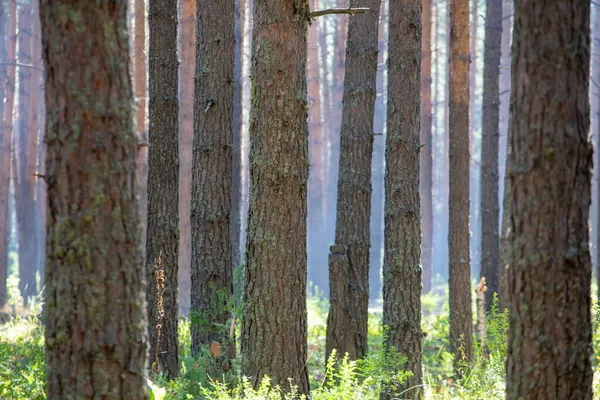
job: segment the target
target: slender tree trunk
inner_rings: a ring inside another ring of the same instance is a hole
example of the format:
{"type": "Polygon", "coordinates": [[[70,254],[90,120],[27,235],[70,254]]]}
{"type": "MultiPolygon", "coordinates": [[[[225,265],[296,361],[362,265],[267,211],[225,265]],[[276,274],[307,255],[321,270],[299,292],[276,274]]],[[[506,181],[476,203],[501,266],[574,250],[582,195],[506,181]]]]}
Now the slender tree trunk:
{"type": "Polygon", "coordinates": [[[47,397],[51,399],[145,399],[147,395],[146,357],[147,353],[144,254],[141,241],[140,218],[136,196],[135,172],[139,141],[133,125],[133,95],[128,68],[127,2],[78,2],[54,0],[41,0],[43,51],[47,73],[45,97],[49,117],[46,122],[48,207],[46,288],[47,294],[47,321],[45,332],[47,371],[47,397]],[[65,57],[64,49],[70,49],[69,57],[65,57]]]}
{"type": "Polygon", "coordinates": [[[378,21],[380,0],[356,0],[349,3],[353,7],[366,7],[370,10],[359,18],[352,18],[348,25],[341,132],[340,137],[340,155],[337,200],[336,239],[330,257],[342,260],[329,262],[330,306],[327,322],[326,358],[335,348],[341,357],[348,352],[350,360],[363,358],[367,352],[368,305],[369,299],[369,275],[371,188],[371,171],[373,144],[373,125],[375,105],[378,45],[378,21]]]}
{"type": "Polygon", "coordinates": [[[472,345],[473,327],[469,240],[469,164],[470,160],[469,139],[469,0],[450,0],[450,44],[448,61],[449,65],[449,178],[449,246],[450,338],[451,350],[455,357],[455,363],[464,358],[470,361],[472,354],[472,345]]]}
{"type": "MultiPolygon", "coordinates": [[[[593,48],[594,62],[592,71],[594,82],[590,87],[591,94],[595,99],[595,133],[597,148],[595,152],[595,163],[598,167],[598,171],[600,171],[600,7],[596,4],[594,22],[592,26],[594,27],[593,36],[595,45],[593,48]]],[[[597,206],[596,235],[596,253],[597,265],[596,278],[598,283],[600,283],[600,211],[600,184],[598,185],[599,189],[596,206],[597,206]]],[[[596,181],[600,183],[600,172],[596,177],[596,181]]],[[[598,292],[600,295],[600,285],[598,285],[598,292]]]]}
{"type": "Polygon", "coordinates": [[[591,188],[592,148],[588,138],[590,119],[589,91],[590,41],[590,3],[578,1],[539,1],[515,2],[513,57],[512,63],[510,178],[511,186],[511,267],[509,279],[510,307],[507,372],[507,399],[539,398],[568,400],[569,399],[592,399],[591,259],[588,245],[588,220],[591,188]],[[549,27],[542,31],[539,26],[549,27]]]}
{"type": "Polygon", "coordinates": [[[508,284],[508,276],[510,261],[510,257],[509,238],[511,234],[510,221],[510,197],[511,193],[507,170],[510,149],[509,126],[510,74],[511,47],[512,27],[512,0],[503,0],[503,15],[501,47],[500,92],[500,138],[504,145],[499,147],[504,148],[500,155],[499,164],[502,168],[499,179],[503,184],[500,189],[499,202],[502,198],[502,208],[501,212],[502,216],[500,243],[501,249],[500,255],[499,294],[499,300],[500,310],[503,311],[507,309],[509,305],[508,284]]]}
{"type": "Polygon", "coordinates": [[[499,120],[499,107],[500,103],[499,88],[502,28],[502,0],[488,0],[486,7],[485,28],[484,73],[483,92],[481,185],[481,269],[480,276],[485,277],[487,289],[484,297],[485,308],[488,313],[491,309],[494,295],[499,291],[500,250],[499,235],[499,202],[498,191],[499,181],[498,162],[499,120]]]}
{"type": "Polygon", "coordinates": [[[261,381],[265,374],[270,376],[273,384],[289,389],[289,377],[302,393],[308,393],[306,289],[307,270],[306,235],[308,164],[307,87],[306,78],[306,32],[309,8],[306,0],[294,3],[282,0],[268,0],[254,5],[253,53],[252,57],[253,85],[250,156],[250,200],[244,293],[246,301],[242,331],[242,373],[250,377],[255,384],[261,381]]]}
{"type": "Polygon", "coordinates": [[[420,154],[420,188],[421,200],[422,248],[421,261],[423,272],[423,293],[427,293],[431,290],[432,278],[432,246],[433,224],[432,187],[433,182],[432,173],[432,109],[431,44],[431,0],[422,0],[422,48],[421,71],[421,109],[420,154]]]}
{"type": "Polygon", "coordinates": [[[421,394],[422,371],[421,293],[422,289],[420,211],[419,182],[420,93],[421,63],[420,54],[422,47],[421,34],[421,0],[391,0],[389,8],[389,28],[388,91],[386,157],[385,251],[383,273],[383,324],[389,327],[388,345],[393,346],[409,360],[403,369],[414,373],[401,388],[393,389],[390,395],[396,395],[409,389],[410,398],[419,398],[421,394]]]}
{"type": "Polygon", "coordinates": [[[152,370],[164,372],[171,378],[175,378],[179,371],[178,348],[178,247],[179,243],[178,182],[179,167],[178,158],[178,73],[177,38],[177,0],[165,0],[158,2],[153,0],[149,4],[148,22],[149,32],[149,102],[148,201],[146,255],[147,292],[149,340],[150,345],[149,358],[152,370]]]}
{"type": "Polygon", "coordinates": [[[233,147],[231,205],[232,203],[231,228],[232,258],[232,264],[234,269],[241,265],[242,261],[242,251],[240,245],[241,230],[242,186],[242,173],[241,169],[242,147],[241,137],[242,127],[242,94],[243,76],[242,71],[243,49],[242,34],[244,26],[244,16],[245,0],[235,0],[235,33],[234,56],[234,72],[232,130],[232,143],[233,147]]]}
{"type": "Polygon", "coordinates": [[[192,353],[197,355],[204,349],[208,349],[212,342],[217,342],[224,348],[228,345],[229,326],[228,322],[232,316],[231,301],[233,290],[233,276],[231,230],[232,148],[232,126],[234,95],[234,29],[235,22],[234,1],[208,0],[197,3],[197,29],[194,115],[194,128],[191,218],[192,238],[191,311],[192,353]]]}
{"type": "Polygon", "coordinates": [[[19,96],[17,144],[13,154],[17,167],[15,174],[15,189],[19,239],[19,288],[26,306],[37,293],[36,270],[36,253],[37,247],[35,231],[35,195],[36,191],[34,174],[37,161],[37,138],[38,130],[32,124],[34,114],[39,114],[39,107],[32,107],[33,68],[29,67],[32,63],[32,9],[31,4],[20,3],[18,7],[18,47],[17,58],[18,68],[19,96]]]}
{"type": "Polygon", "coordinates": [[[16,56],[16,0],[9,0],[7,8],[1,7],[5,13],[2,17],[2,21],[6,23],[6,37],[7,44],[6,55],[7,65],[0,67],[0,81],[3,94],[2,98],[6,97],[6,102],[2,101],[2,118],[0,148],[0,157],[1,161],[0,168],[0,307],[7,301],[7,286],[9,241],[11,232],[9,228],[10,224],[9,202],[10,192],[11,150],[13,139],[13,115],[15,88],[15,66],[9,64],[14,64],[16,56]]]}
{"type": "MultiPolygon", "coordinates": [[[[141,140],[145,143],[147,142],[146,119],[147,77],[146,66],[147,59],[146,54],[146,0],[135,0],[134,63],[134,82],[136,106],[137,106],[135,116],[137,133],[141,140]]],[[[141,214],[143,231],[142,236],[142,243],[146,243],[147,221],[147,192],[148,164],[147,160],[148,150],[147,145],[143,145],[138,153],[137,164],[137,183],[139,187],[140,203],[140,210],[141,214]]]]}
{"type": "Polygon", "coordinates": [[[194,113],[193,109],[194,97],[194,78],[196,59],[196,0],[179,0],[181,12],[180,43],[179,97],[180,101],[179,112],[179,163],[180,167],[179,184],[180,235],[179,256],[179,298],[180,310],[184,315],[189,311],[191,299],[191,222],[190,217],[192,184],[192,153],[194,130],[194,113]]]}

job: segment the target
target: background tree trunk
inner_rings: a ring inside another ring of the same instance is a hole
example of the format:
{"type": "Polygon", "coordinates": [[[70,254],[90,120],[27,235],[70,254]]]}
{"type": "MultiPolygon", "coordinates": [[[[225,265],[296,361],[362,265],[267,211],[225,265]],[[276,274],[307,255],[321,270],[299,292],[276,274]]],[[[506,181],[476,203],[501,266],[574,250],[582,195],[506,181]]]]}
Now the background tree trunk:
{"type": "MultiPolygon", "coordinates": [[[[135,116],[137,133],[143,143],[147,142],[146,112],[147,110],[147,79],[146,64],[147,60],[146,53],[146,0],[135,0],[134,43],[134,77],[135,99],[137,108],[135,116]]],[[[146,243],[147,223],[147,190],[148,168],[147,155],[148,157],[148,149],[147,145],[143,145],[140,149],[136,163],[137,167],[137,182],[139,190],[140,200],[140,208],[142,224],[142,243],[146,243]]]]}
{"type": "MultiPolygon", "coordinates": [[[[0,307],[7,301],[7,286],[9,241],[11,232],[9,228],[10,224],[9,204],[11,167],[10,163],[13,138],[13,115],[15,88],[15,77],[16,67],[12,65],[0,66],[0,87],[2,91],[2,100],[6,97],[6,101],[1,101],[2,115],[2,125],[0,125],[2,137],[0,141],[0,154],[2,162],[0,166],[0,307]]],[[[2,7],[4,13],[2,17],[6,24],[6,40],[7,44],[6,53],[7,64],[15,64],[16,54],[16,0],[9,0],[7,8],[2,7]]]]}
{"type": "Polygon", "coordinates": [[[207,350],[212,342],[217,342],[225,349],[229,332],[229,321],[232,316],[231,301],[233,290],[232,244],[231,239],[232,135],[234,64],[234,27],[235,23],[234,0],[207,0],[197,3],[197,28],[194,115],[194,133],[192,181],[191,225],[192,231],[191,318],[192,353],[198,355],[203,348],[207,350]]]}
{"type": "Polygon", "coordinates": [[[383,272],[383,326],[390,326],[388,343],[409,359],[403,369],[414,373],[401,388],[392,388],[390,395],[396,395],[410,388],[414,388],[403,395],[418,399],[421,392],[420,385],[422,381],[422,353],[421,310],[422,272],[420,265],[421,247],[419,181],[420,95],[421,64],[420,53],[422,48],[421,37],[421,0],[390,0],[389,13],[388,104],[387,113],[386,163],[385,250],[383,272]]]}
{"type": "Polygon", "coordinates": [[[350,2],[350,7],[365,7],[370,10],[359,18],[353,18],[349,20],[346,54],[340,150],[335,247],[342,247],[346,262],[329,263],[330,308],[327,321],[326,358],[334,348],[342,358],[347,351],[350,359],[359,359],[364,357],[368,351],[367,342],[369,287],[370,221],[371,201],[371,172],[373,145],[373,126],[376,92],[377,59],[378,51],[378,19],[381,0],[355,0],[350,2]],[[340,267],[347,271],[339,271],[340,267]]]}
{"type": "Polygon", "coordinates": [[[196,0],[179,0],[181,12],[180,40],[179,93],[180,98],[179,115],[179,163],[180,167],[179,182],[180,237],[179,254],[179,300],[180,312],[186,315],[189,310],[191,299],[191,228],[190,211],[191,207],[192,153],[194,130],[194,114],[193,110],[194,98],[194,78],[196,59],[196,0]]]}
{"type": "Polygon", "coordinates": [[[243,100],[242,96],[243,76],[242,70],[243,58],[243,47],[242,34],[244,27],[245,6],[246,4],[245,0],[235,0],[235,24],[234,67],[233,106],[232,135],[233,154],[232,167],[232,182],[231,201],[232,207],[231,218],[232,265],[234,270],[241,265],[243,257],[240,245],[241,232],[242,188],[242,172],[241,168],[242,156],[242,106],[243,100]]]}
{"type": "Polygon", "coordinates": [[[149,364],[158,363],[155,370],[166,373],[170,378],[174,378],[179,374],[178,345],[178,257],[179,233],[178,194],[179,165],[178,158],[178,111],[177,0],[164,0],[159,2],[153,0],[149,4],[148,22],[149,32],[149,103],[148,196],[146,258],[148,321],[150,350],[149,355],[149,364]],[[164,276],[159,276],[161,270],[164,276]]]}
{"type": "Polygon", "coordinates": [[[498,160],[499,122],[499,83],[502,29],[502,0],[488,0],[486,7],[485,31],[484,70],[482,120],[481,202],[481,270],[480,277],[485,277],[487,287],[484,298],[485,308],[488,313],[491,309],[494,295],[499,291],[500,250],[499,235],[499,202],[498,191],[499,183],[498,160]]]}
{"type": "MultiPolygon", "coordinates": [[[[592,121],[595,121],[594,127],[596,140],[595,159],[594,165],[600,170],[600,7],[596,3],[594,13],[594,20],[592,33],[595,40],[591,40],[594,45],[592,54],[594,55],[592,66],[592,75],[593,79],[590,88],[590,92],[595,104],[594,113],[592,121]]],[[[600,284],[600,207],[600,189],[596,202],[597,211],[596,220],[596,258],[597,262],[596,279],[600,284]]],[[[596,176],[597,187],[600,188],[600,172],[596,176]]],[[[598,292],[600,295],[600,285],[598,285],[598,292]]]]}
{"type": "Polygon", "coordinates": [[[421,71],[421,111],[420,152],[420,184],[422,239],[422,248],[421,261],[423,272],[423,293],[427,293],[431,290],[432,280],[432,251],[433,223],[432,186],[433,185],[432,164],[432,87],[431,64],[432,57],[431,42],[432,31],[431,12],[431,0],[422,0],[422,48],[421,71]]]}
{"type": "Polygon", "coordinates": [[[291,2],[284,0],[268,0],[254,4],[253,54],[252,58],[253,84],[252,111],[250,131],[250,202],[248,228],[247,263],[244,287],[245,304],[242,332],[242,373],[258,384],[267,373],[274,383],[289,390],[289,377],[302,393],[308,393],[306,287],[307,272],[306,235],[308,164],[307,89],[306,76],[306,32],[309,8],[306,0],[291,2]]]}
{"type": "Polygon", "coordinates": [[[450,0],[450,50],[448,59],[449,65],[449,169],[449,233],[448,237],[450,261],[449,265],[450,319],[450,339],[451,349],[457,362],[463,357],[470,361],[472,355],[472,345],[473,327],[469,240],[469,165],[470,161],[469,138],[469,0],[450,0]],[[461,347],[464,355],[458,352],[461,347]]]}
{"type": "Polygon", "coordinates": [[[588,92],[590,57],[590,3],[577,1],[539,1],[515,2],[515,19],[512,68],[510,181],[512,186],[511,201],[511,268],[509,281],[510,301],[510,320],[507,369],[507,399],[537,398],[554,399],[592,399],[591,263],[588,242],[588,220],[591,188],[592,148],[588,139],[590,116],[588,92]]]}
{"type": "Polygon", "coordinates": [[[77,2],[54,0],[42,0],[40,6],[45,64],[48,71],[45,96],[48,113],[47,134],[48,239],[46,276],[47,318],[45,337],[47,368],[47,397],[55,399],[129,398],[142,399],[147,397],[146,357],[147,351],[144,257],[140,239],[140,216],[136,197],[135,172],[139,142],[133,127],[133,95],[128,68],[129,63],[126,2],[77,2]],[[64,17],[67,9],[76,19],[64,17]],[[70,49],[70,57],[65,57],[65,48],[70,49]]]}

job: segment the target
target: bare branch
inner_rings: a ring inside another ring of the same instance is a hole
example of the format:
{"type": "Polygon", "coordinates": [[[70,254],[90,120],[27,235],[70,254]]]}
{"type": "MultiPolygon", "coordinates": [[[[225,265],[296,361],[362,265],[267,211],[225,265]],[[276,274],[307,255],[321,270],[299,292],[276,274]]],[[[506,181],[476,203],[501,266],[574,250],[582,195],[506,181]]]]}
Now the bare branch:
{"type": "Polygon", "coordinates": [[[326,15],[343,14],[348,14],[353,15],[358,14],[362,14],[368,11],[370,8],[330,8],[332,9],[327,9],[315,11],[310,13],[310,17],[313,18],[326,15]]]}

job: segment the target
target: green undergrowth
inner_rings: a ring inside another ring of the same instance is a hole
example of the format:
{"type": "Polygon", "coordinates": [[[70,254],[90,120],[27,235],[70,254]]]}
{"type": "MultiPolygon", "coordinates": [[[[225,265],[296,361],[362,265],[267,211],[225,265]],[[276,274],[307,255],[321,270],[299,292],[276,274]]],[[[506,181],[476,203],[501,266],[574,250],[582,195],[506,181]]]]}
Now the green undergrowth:
{"type": "MultiPolygon", "coordinates": [[[[430,293],[422,297],[423,315],[423,391],[425,399],[504,399],[505,369],[507,346],[508,314],[500,311],[495,303],[486,319],[487,334],[483,345],[476,341],[474,361],[461,366],[462,377],[454,376],[448,338],[449,330],[447,295],[447,285],[437,284],[430,293]]],[[[336,355],[325,364],[325,338],[328,301],[318,294],[308,299],[308,366],[312,400],[378,400],[382,391],[391,384],[402,383],[409,374],[403,370],[405,359],[393,349],[383,347],[386,331],[381,325],[381,308],[379,302],[371,305],[369,319],[369,353],[364,360],[350,361],[342,355],[336,355]]],[[[240,375],[239,358],[233,360],[232,369],[213,380],[208,377],[207,371],[212,369],[213,358],[207,353],[193,358],[189,352],[191,342],[189,321],[182,317],[179,326],[181,369],[178,379],[170,380],[163,376],[151,376],[148,382],[150,398],[157,400],[201,399],[218,400],[267,400],[301,398],[293,393],[284,393],[266,377],[256,389],[240,375]]],[[[35,314],[21,316],[17,313],[12,320],[0,326],[0,399],[44,399],[45,370],[43,336],[43,328],[35,314]]],[[[600,307],[596,305],[593,310],[594,336],[594,354],[593,359],[595,400],[600,399],[600,307]]],[[[11,304],[15,310],[18,302],[13,299],[11,304]]],[[[37,304],[35,310],[41,309],[37,304]]]]}

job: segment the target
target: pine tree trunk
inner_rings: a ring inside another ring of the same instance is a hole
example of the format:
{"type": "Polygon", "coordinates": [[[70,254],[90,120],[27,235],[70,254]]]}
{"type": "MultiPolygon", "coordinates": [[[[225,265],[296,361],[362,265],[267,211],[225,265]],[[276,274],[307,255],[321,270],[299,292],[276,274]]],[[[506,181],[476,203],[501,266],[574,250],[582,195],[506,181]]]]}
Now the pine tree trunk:
{"type": "Polygon", "coordinates": [[[422,49],[421,72],[421,108],[420,155],[420,193],[421,199],[422,249],[421,261],[423,272],[423,293],[427,293],[431,290],[432,280],[432,247],[433,223],[432,186],[433,182],[432,165],[432,104],[431,47],[432,26],[431,19],[431,0],[423,0],[422,5],[422,49]]]}
{"type": "Polygon", "coordinates": [[[18,223],[19,243],[19,289],[26,305],[37,293],[36,270],[36,253],[37,247],[35,231],[35,195],[36,191],[34,174],[37,161],[37,130],[33,131],[32,118],[33,114],[39,113],[39,107],[33,109],[32,104],[33,71],[32,64],[32,9],[31,4],[20,3],[18,7],[18,24],[19,28],[17,56],[19,89],[18,93],[19,105],[18,112],[19,118],[16,145],[13,155],[17,166],[15,185],[16,206],[18,223]]]}
{"type": "Polygon", "coordinates": [[[362,359],[367,353],[367,338],[369,287],[370,224],[371,201],[371,170],[373,146],[373,126],[376,90],[378,43],[378,23],[380,0],[355,0],[350,3],[351,7],[366,7],[370,12],[349,20],[346,54],[340,149],[335,248],[343,248],[345,262],[330,262],[329,267],[330,307],[327,321],[326,358],[335,348],[341,357],[347,352],[350,359],[362,359]]]}
{"type": "MultiPolygon", "coordinates": [[[[6,97],[6,101],[1,104],[2,109],[0,131],[2,136],[0,142],[0,158],[2,162],[0,166],[0,307],[7,301],[7,286],[9,241],[10,235],[9,223],[10,215],[9,211],[10,181],[11,169],[10,160],[13,137],[13,115],[15,88],[15,73],[16,67],[12,65],[0,66],[1,87],[3,94],[2,98],[6,97]]],[[[16,50],[16,0],[9,0],[7,7],[1,6],[4,13],[2,20],[6,25],[6,40],[7,44],[6,51],[7,64],[15,64],[16,50]]]]}
{"type": "Polygon", "coordinates": [[[511,58],[512,16],[512,0],[503,0],[503,14],[501,48],[500,91],[499,127],[500,137],[500,141],[502,150],[499,159],[499,165],[501,168],[499,176],[499,182],[504,182],[500,189],[500,194],[499,199],[502,199],[502,206],[501,213],[502,217],[500,243],[499,301],[500,310],[503,311],[508,308],[508,275],[510,259],[509,254],[510,221],[510,183],[507,172],[507,165],[509,150],[509,131],[510,71],[509,67],[511,58]]]}
{"type": "MultiPolygon", "coordinates": [[[[135,0],[134,12],[135,11],[134,30],[134,83],[136,106],[137,106],[135,115],[137,132],[142,142],[147,142],[146,123],[147,92],[146,51],[146,0],[135,0]]],[[[145,144],[140,149],[136,163],[137,167],[137,183],[139,188],[141,220],[143,228],[142,235],[142,243],[146,243],[147,225],[147,203],[148,199],[147,194],[148,164],[147,159],[148,149],[145,144]]]]}
{"type": "Polygon", "coordinates": [[[148,197],[146,257],[148,319],[150,351],[149,355],[150,365],[157,363],[151,370],[165,372],[170,378],[174,378],[179,374],[178,345],[178,250],[179,241],[178,186],[179,173],[178,152],[178,107],[177,0],[150,1],[148,14],[149,40],[149,62],[148,66],[149,102],[148,197]]]}
{"type": "Polygon", "coordinates": [[[591,187],[592,147],[588,138],[590,119],[589,91],[590,43],[590,3],[578,1],[539,1],[515,2],[513,44],[510,140],[511,222],[511,269],[509,279],[510,305],[507,372],[507,399],[537,398],[566,400],[592,398],[591,260],[588,244],[588,221],[591,187]],[[548,28],[540,31],[540,25],[548,28]]]}
{"type": "Polygon", "coordinates": [[[244,296],[246,300],[242,330],[242,373],[250,377],[255,384],[261,381],[265,374],[270,376],[273,384],[289,389],[289,377],[302,393],[308,393],[306,285],[307,272],[306,237],[308,162],[307,91],[306,74],[306,30],[308,22],[308,2],[304,0],[294,3],[282,0],[269,0],[254,4],[253,54],[252,58],[253,84],[252,111],[250,131],[250,199],[244,296]]]}
{"type": "Polygon", "coordinates": [[[450,18],[449,79],[449,231],[448,240],[449,246],[450,338],[451,350],[455,357],[455,363],[463,358],[470,361],[472,353],[473,319],[472,315],[469,234],[469,165],[470,161],[469,136],[469,0],[450,0],[450,18]]]}
{"type": "Polygon", "coordinates": [[[180,171],[179,178],[180,241],[179,250],[179,298],[180,310],[183,314],[187,314],[190,308],[191,296],[191,230],[190,212],[191,208],[192,158],[192,153],[194,129],[194,112],[193,108],[194,98],[194,76],[196,60],[196,0],[179,0],[181,20],[180,35],[180,49],[179,92],[180,96],[179,119],[179,167],[180,171]]]}
{"type": "Polygon", "coordinates": [[[484,69],[482,118],[481,204],[481,243],[482,249],[481,256],[481,270],[480,277],[486,277],[485,308],[488,313],[491,309],[494,295],[499,291],[500,250],[499,235],[499,204],[498,189],[499,183],[498,160],[499,122],[499,83],[502,29],[502,0],[488,0],[486,7],[485,30],[484,69]]]}
{"type": "Polygon", "coordinates": [[[81,2],[42,0],[40,9],[44,55],[47,74],[45,96],[48,115],[46,126],[47,137],[48,237],[46,277],[47,313],[45,340],[47,367],[47,398],[52,399],[145,399],[147,395],[146,357],[147,353],[144,254],[141,241],[140,218],[136,196],[136,159],[139,143],[133,124],[133,95],[128,68],[129,62],[126,2],[81,2]],[[65,57],[64,49],[70,49],[69,57],[65,57]]]}
{"type": "MultiPolygon", "coordinates": [[[[596,6],[595,9],[595,15],[592,32],[594,40],[591,42],[596,44],[593,48],[594,59],[592,72],[595,83],[590,86],[590,91],[595,100],[596,106],[594,110],[596,144],[599,146],[600,140],[600,7],[596,6]]],[[[597,282],[600,282],[600,258],[600,211],[600,191],[597,199],[596,242],[596,253],[597,265],[596,276],[597,282]]],[[[600,168],[600,146],[595,152],[595,164],[600,168]]],[[[596,178],[597,182],[600,183],[600,173],[596,178]]],[[[600,284],[597,288],[600,294],[600,284]]]]}
{"type": "Polygon", "coordinates": [[[242,144],[241,140],[242,126],[242,95],[243,75],[242,71],[243,51],[242,33],[244,29],[244,24],[245,0],[235,0],[235,33],[234,56],[234,74],[233,101],[232,142],[233,148],[231,205],[232,203],[231,228],[232,258],[232,265],[235,270],[242,262],[242,251],[240,245],[241,232],[242,186],[242,172],[241,168],[242,156],[242,144]]]}
{"type": "Polygon", "coordinates": [[[421,310],[422,272],[420,264],[421,250],[419,182],[420,101],[421,58],[421,0],[391,0],[389,8],[389,37],[387,131],[386,146],[386,161],[385,250],[383,272],[383,324],[389,326],[389,339],[387,344],[396,348],[408,361],[403,369],[414,373],[400,388],[392,389],[391,395],[396,395],[412,387],[403,397],[419,398],[421,391],[419,386],[422,381],[422,354],[421,310]]]}
{"type": "Polygon", "coordinates": [[[192,353],[198,355],[204,349],[208,349],[212,342],[216,342],[224,348],[228,345],[229,326],[228,322],[232,316],[230,302],[233,292],[232,244],[230,232],[231,226],[232,150],[233,87],[234,77],[234,1],[208,0],[197,3],[197,34],[194,108],[195,109],[192,178],[191,223],[192,232],[191,315],[192,353]]]}

